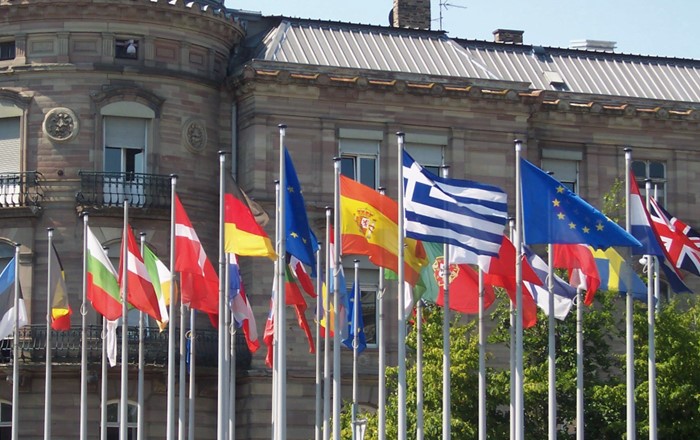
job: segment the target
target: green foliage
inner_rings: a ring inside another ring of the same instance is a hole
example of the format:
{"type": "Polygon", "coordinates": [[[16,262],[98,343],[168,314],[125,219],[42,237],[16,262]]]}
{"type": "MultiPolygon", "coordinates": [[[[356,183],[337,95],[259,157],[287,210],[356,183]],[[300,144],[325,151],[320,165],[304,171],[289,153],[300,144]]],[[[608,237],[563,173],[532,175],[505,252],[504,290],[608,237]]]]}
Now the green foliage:
{"type": "Polygon", "coordinates": [[[625,200],[624,195],[624,181],[618,178],[616,178],[613,184],[607,192],[603,194],[603,203],[602,212],[612,219],[614,222],[619,223],[621,219],[624,219],[625,200]]]}

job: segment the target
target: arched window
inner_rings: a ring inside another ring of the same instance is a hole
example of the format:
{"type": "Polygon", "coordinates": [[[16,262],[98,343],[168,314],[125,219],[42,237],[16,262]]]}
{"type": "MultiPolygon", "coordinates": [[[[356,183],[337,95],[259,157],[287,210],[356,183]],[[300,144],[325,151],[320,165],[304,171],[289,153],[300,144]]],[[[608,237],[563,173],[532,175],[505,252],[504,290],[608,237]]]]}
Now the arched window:
{"type": "Polygon", "coordinates": [[[12,404],[9,402],[4,400],[0,400],[0,439],[10,439],[12,432],[12,404]]]}
{"type": "MultiPolygon", "coordinates": [[[[107,420],[106,424],[107,428],[107,440],[119,440],[119,430],[121,418],[120,413],[120,400],[112,400],[107,402],[107,420]]],[[[135,440],[137,437],[137,423],[138,405],[132,401],[128,401],[127,416],[127,440],[135,440]]]]}

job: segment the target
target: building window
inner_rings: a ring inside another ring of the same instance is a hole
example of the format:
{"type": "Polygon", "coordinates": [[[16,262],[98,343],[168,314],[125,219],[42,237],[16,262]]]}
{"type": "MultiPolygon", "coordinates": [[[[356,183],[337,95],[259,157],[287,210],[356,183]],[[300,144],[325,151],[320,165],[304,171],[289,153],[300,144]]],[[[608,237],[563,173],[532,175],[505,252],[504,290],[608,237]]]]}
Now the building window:
{"type": "Polygon", "coordinates": [[[115,116],[104,116],[104,170],[106,174],[105,179],[105,201],[114,204],[123,203],[125,198],[137,206],[144,193],[143,180],[139,175],[145,173],[145,159],[147,147],[150,120],[142,118],[115,116]]]}
{"type": "MultiPolygon", "coordinates": [[[[444,163],[444,143],[434,143],[436,144],[413,141],[410,140],[415,136],[407,135],[407,139],[404,147],[408,154],[425,169],[438,176],[442,176],[441,169],[444,163]]],[[[420,141],[424,139],[416,139],[420,141]]],[[[442,142],[446,143],[446,139],[442,142]]]]}
{"type": "Polygon", "coordinates": [[[15,41],[7,41],[5,42],[0,42],[0,61],[7,60],[14,60],[16,51],[15,48],[15,41]]]}
{"type": "Polygon", "coordinates": [[[0,117],[0,207],[19,206],[21,199],[21,178],[19,174],[21,171],[21,149],[20,126],[21,117],[0,117]]]}
{"type": "Polygon", "coordinates": [[[378,186],[378,169],[379,163],[378,158],[380,141],[376,140],[356,139],[351,139],[341,138],[340,143],[341,169],[342,174],[367,186],[376,189],[378,186]]]}
{"type": "MultiPolygon", "coordinates": [[[[120,409],[120,402],[116,400],[107,403],[107,440],[120,440],[119,429],[119,425],[121,420],[120,409]]],[[[127,440],[136,440],[137,436],[137,420],[138,408],[137,404],[129,401],[127,411],[127,440]]]]}
{"type": "Polygon", "coordinates": [[[366,342],[368,346],[376,346],[377,342],[377,324],[378,320],[377,313],[377,291],[376,287],[361,286],[360,294],[360,298],[362,305],[362,313],[366,342]]]}
{"type": "Polygon", "coordinates": [[[117,39],[115,42],[115,58],[120,59],[138,59],[138,47],[139,41],[134,39],[117,39]]]}
{"type": "Polygon", "coordinates": [[[569,189],[575,193],[578,193],[578,168],[579,162],[575,160],[558,159],[548,158],[543,158],[542,161],[541,168],[546,172],[551,172],[553,177],[569,189]]]}
{"type": "Polygon", "coordinates": [[[666,168],[665,163],[658,161],[633,161],[632,165],[632,169],[642,196],[646,198],[646,179],[651,179],[651,194],[662,206],[666,206],[665,200],[666,198],[666,168]]]}
{"type": "Polygon", "coordinates": [[[5,401],[0,401],[0,439],[10,439],[12,434],[12,403],[5,401]]]}

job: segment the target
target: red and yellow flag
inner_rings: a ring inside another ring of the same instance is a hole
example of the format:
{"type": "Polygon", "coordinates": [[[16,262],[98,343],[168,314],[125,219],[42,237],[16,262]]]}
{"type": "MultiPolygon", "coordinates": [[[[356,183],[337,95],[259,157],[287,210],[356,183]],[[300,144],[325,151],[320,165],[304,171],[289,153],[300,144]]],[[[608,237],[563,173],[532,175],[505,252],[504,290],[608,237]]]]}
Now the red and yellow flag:
{"type": "Polygon", "coordinates": [[[254,216],[251,210],[244,202],[230,194],[225,194],[225,251],[228,253],[233,253],[239,256],[256,256],[267,257],[273,260],[276,260],[276,254],[272,246],[270,239],[260,225],[256,223],[254,216]]]}
{"type": "MultiPolygon", "coordinates": [[[[340,180],[340,203],[342,250],[342,254],[354,254],[367,255],[373,264],[398,272],[398,204],[388,197],[380,194],[373,189],[353,180],[341,175],[340,180]]],[[[405,280],[414,286],[419,278],[421,268],[427,264],[427,257],[422,243],[416,240],[407,238],[405,242],[404,260],[405,280]]]]}

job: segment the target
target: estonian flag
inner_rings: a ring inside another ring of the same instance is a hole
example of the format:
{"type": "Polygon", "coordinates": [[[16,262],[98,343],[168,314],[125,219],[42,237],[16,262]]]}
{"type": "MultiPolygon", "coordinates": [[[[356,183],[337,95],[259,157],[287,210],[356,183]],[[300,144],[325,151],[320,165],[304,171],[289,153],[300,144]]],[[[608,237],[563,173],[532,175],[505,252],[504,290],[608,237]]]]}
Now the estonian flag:
{"type": "MultiPolygon", "coordinates": [[[[0,339],[4,339],[10,335],[14,329],[15,319],[14,302],[15,280],[15,267],[16,261],[14,257],[5,268],[0,275],[0,339]]],[[[19,308],[19,328],[28,324],[26,309],[24,303],[20,289],[19,308]]]]}

